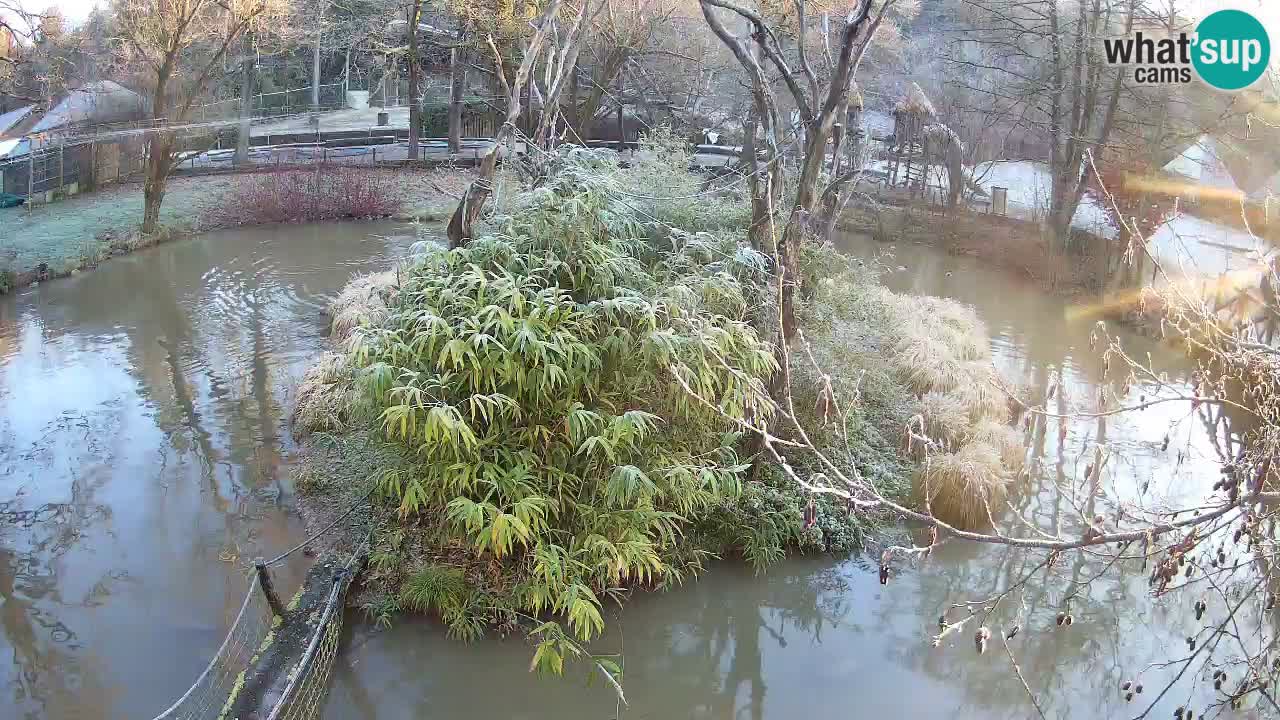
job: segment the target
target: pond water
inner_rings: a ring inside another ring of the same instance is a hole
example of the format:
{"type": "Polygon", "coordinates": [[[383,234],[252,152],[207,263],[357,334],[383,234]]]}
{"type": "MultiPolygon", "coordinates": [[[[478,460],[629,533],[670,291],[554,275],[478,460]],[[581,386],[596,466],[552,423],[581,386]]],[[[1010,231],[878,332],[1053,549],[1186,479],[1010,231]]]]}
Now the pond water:
{"type": "MultiPolygon", "coordinates": [[[[802,558],[785,561],[758,578],[738,563],[723,563],[676,591],[636,596],[607,621],[608,630],[594,650],[622,654],[627,705],[621,707],[611,689],[579,667],[554,680],[529,673],[530,648],[520,639],[487,638],[467,646],[448,639],[438,624],[422,619],[401,620],[390,629],[373,627],[353,612],[325,714],[329,720],[487,717],[601,720],[605,718],[791,718],[797,717],[1030,718],[1038,715],[998,640],[983,656],[975,654],[972,625],[932,648],[938,615],[952,602],[988,598],[1039,561],[1005,547],[978,547],[951,541],[918,566],[903,566],[887,586],[879,585],[874,559],[802,558]]],[[[1194,626],[1193,596],[1154,601],[1139,566],[1088,584],[1103,562],[1079,555],[1064,560],[1001,605],[992,630],[1021,626],[1008,646],[1049,718],[1133,718],[1154,701],[1172,672],[1146,665],[1179,656],[1194,626]],[[1146,691],[1127,704],[1118,688],[1125,679],[1142,682],[1146,691]],[[1071,628],[1057,629],[1055,616],[1066,609],[1074,616],[1071,628]]],[[[952,297],[976,307],[986,323],[995,360],[1005,377],[1045,392],[1050,383],[1059,384],[1054,410],[1088,410],[1104,380],[1102,363],[1089,348],[1096,316],[1036,287],[924,246],[881,247],[862,237],[846,237],[845,250],[870,260],[892,251],[885,282],[896,290],[952,297]]],[[[1099,441],[1112,452],[1093,511],[1110,512],[1106,498],[1204,491],[1211,482],[1229,435],[1206,416],[1177,401],[1130,416],[1067,423],[1065,434],[1056,420],[1040,426],[1028,442],[1036,470],[1015,503],[1024,516],[1043,526],[1071,525],[1075,508],[1050,488],[1082,477],[1099,441]]],[[[1191,368],[1177,353],[1137,335],[1123,334],[1129,353],[1151,357],[1175,387],[1186,384],[1191,368]]],[[[1207,704],[1206,682],[1192,688],[1191,672],[1153,708],[1154,717],[1171,717],[1174,708],[1189,700],[1207,704]]],[[[1156,391],[1140,386],[1131,390],[1133,399],[1156,391]]]]}
{"type": "MultiPolygon", "coordinates": [[[[364,224],[236,230],[168,244],[0,300],[0,652],[0,683],[19,718],[149,718],[187,688],[221,640],[242,591],[246,561],[288,547],[301,536],[288,479],[294,446],[288,427],[289,390],[324,343],[321,309],[353,272],[384,268],[415,239],[412,227],[364,224]]],[[[430,620],[404,619],[387,631],[352,613],[325,714],[329,718],[790,718],[798,715],[1027,718],[1036,714],[999,643],[978,657],[968,629],[934,649],[928,643],[940,611],[952,602],[981,598],[1034,564],[1008,548],[947,543],[917,567],[903,567],[886,587],[865,559],[803,558],[785,561],[761,577],[728,562],[674,592],[638,596],[612,617],[597,650],[623,655],[627,707],[599,682],[587,686],[580,667],[555,680],[529,674],[530,648],[517,638],[457,644],[430,620]]],[[[1049,718],[1133,717],[1146,707],[1122,702],[1117,685],[1178,651],[1194,623],[1188,598],[1154,602],[1137,567],[1087,585],[1099,562],[1083,557],[1065,561],[1002,605],[997,627],[1022,626],[1009,645],[1049,718]],[[1078,587],[1070,630],[1053,627],[1066,595],[1078,587]]],[[[1095,317],[1035,287],[923,246],[896,247],[885,282],[896,289],[953,297],[975,306],[986,322],[996,363],[1008,378],[1043,390],[1058,383],[1057,408],[1086,408],[1105,379],[1088,344],[1095,317]]],[[[1049,487],[1081,476],[1097,441],[1112,449],[1097,510],[1111,497],[1202,491],[1230,439],[1184,404],[1169,402],[1137,415],[1040,426],[1028,442],[1037,469],[1015,504],[1038,524],[1070,523],[1073,506],[1048,502],[1049,487]]],[[[1127,345],[1184,384],[1191,369],[1176,353],[1138,336],[1125,336],[1127,345]]],[[[1157,716],[1206,693],[1185,679],[1155,707],[1157,716]]],[[[891,249],[850,236],[845,249],[867,259],[891,249]]],[[[1152,701],[1166,671],[1155,667],[1141,675],[1152,701]]],[[[291,593],[307,561],[299,557],[280,582],[291,593]]]]}
{"type": "MultiPolygon", "coordinates": [[[[254,556],[272,556],[301,540],[301,523],[294,512],[288,469],[295,449],[287,424],[291,388],[324,343],[321,310],[355,271],[384,268],[415,239],[413,229],[387,223],[233,230],[174,242],[108,262],[93,271],[0,298],[0,658],[1,717],[40,718],[151,718],[187,689],[216,649],[243,596],[244,567],[254,556]]],[[[300,555],[280,580],[291,594],[307,561],[300,555]]]]}

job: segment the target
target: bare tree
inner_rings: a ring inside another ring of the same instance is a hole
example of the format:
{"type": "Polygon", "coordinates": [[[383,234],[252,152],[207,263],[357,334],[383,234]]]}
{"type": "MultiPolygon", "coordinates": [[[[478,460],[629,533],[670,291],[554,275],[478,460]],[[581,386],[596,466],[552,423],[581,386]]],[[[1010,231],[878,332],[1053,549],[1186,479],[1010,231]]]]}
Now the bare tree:
{"type": "MultiPolygon", "coordinates": [[[[730,49],[748,74],[764,139],[765,182],[761,191],[768,202],[753,204],[756,208],[772,206],[772,196],[781,185],[780,164],[780,127],[778,105],[766,67],[776,73],[799,114],[802,126],[799,175],[784,225],[776,243],[780,292],[780,347],[793,338],[797,330],[794,307],[799,251],[808,223],[826,189],[819,187],[833,127],[838,119],[845,117],[858,64],[895,0],[860,0],[848,13],[835,33],[835,42],[824,41],[825,72],[820,77],[809,57],[806,39],[809,22],[806,0],[794,0],[797,44],[794,69],[778,33],[762,14],[727,0],[699,0],[705,19],[716,36],[730,49]],[[720,12],[725,10],[746,23],[750,33],[744,37],[733,34],[723,22],[720,12]]],[[[773,221],[768,217],[752,217],[755,228],[773,221]]],[[[778,380],[786,385],[786,365],[778,380]]]]}
{"type": "Polygon", "coordinates": [[[664,32],[674,12],[674,7],[656,2],[633,0],[628,8],[618,7],[616,3],[609,3],[603,14],[592,26],[591,39],[586,50],[592,62],[571,77],[570,84],[573,129],[582,140],[589,139],[602,107],[617,79],[627,66],[643,53],[656,53],[661,51],[656,45],[658,35],[664,32]]]}
{"type": "Polygon", "coordinates": [[[466,48],[463,43],[466,29],[460,27],[455,34],[450,52],[450,88],[448,112],[448,149],[451,154],[461,153],[461,143],[464,95],[467,83],[467,75],[466,48]]]}
{"type": "Polygon", "coordinates": [[[205,93],[221,71],[229,48],[256,23],[279,12],[280,8],[264,0],[117,0],[113,5],[124,58],[138,73],[138,81],[146,86],[150,95],[151,113],[155,126],[149,137],[144,193],[143,233],[155,233],[159,228],[159,214],[164,198],[168,176],[178,161],[173,127],[188,121],[193,106],[205,93]]]}
{"type": "Polygon", "coordinates": [[[565,80],[574,69],[577,55],[576,45],[580,42],[580,33],[584,18],[591,13],[592,0],[585,0],[583,5],[577,12],[569,30],[560,42],[548,41],[557,31],[561,0],[550,0],[535,24],[535,30],[525,45],[524,55],[511,81],[507,80],[502,65],[502,57],[491,34],[487,39],[497,66],[496,75],[502,86],[503,95],[507,97],[507,108],[505,120],[495,135],[491,149],[481,162],[476,178],[469,186],[452,216],[447,231],[451,247],[458,247],[471,239],[474,226],[493,190],[492,184],[495,173],[499,154],[507,142],[517,134],[516,122],[521,112],[521,94],[546,45],[551,67],[547,76],[547,87],[562,87],[565,80]]]}
{"type": "Polygon", "coordinates": [[[1112,138],[1125,89],[1126,69],[1109,65],[1101,53],[1101,36],[1116,33],[1131,34],[1140,0],[1076,0],[1067,4],[1053,0],[963,0],[969,18],[967,29],[947,58],[954,81],[977,92],[979,110],[992,109],[1029,127],[1048,146],[1051,186],[1047,219],[1059,251],[1066,248],[1073,218],[1086,188],[1088,176],[1084,162],[1087,151],[1097,156],[1112,138]]]}
{"type": "Polygon", "coordinates": [[[585,34],[584,30],[604,8],[613,6],[608,2],[600,2],[593,11],[591,0],[584,0],[583,6],[578,12],[561,43],[551,45],[544,63],[544,76],[541,84],[534,78],[534,85],[542,99],[542,110],[533,140],[537,147],[549,150],[554,140],[553,132],[561,116],[561,97],[566,86],[574,74],[585,34]]]}
{"type": "Polygon", "coordinates": [[[412,0],[407,9],[406,33],[408,50],[409,107],[408,152],[408,160],[416,160],[419,156],[420,147],[421,113],[421,70],[419,46],[419,36],[423,5],[422,0],[412,0]]]}

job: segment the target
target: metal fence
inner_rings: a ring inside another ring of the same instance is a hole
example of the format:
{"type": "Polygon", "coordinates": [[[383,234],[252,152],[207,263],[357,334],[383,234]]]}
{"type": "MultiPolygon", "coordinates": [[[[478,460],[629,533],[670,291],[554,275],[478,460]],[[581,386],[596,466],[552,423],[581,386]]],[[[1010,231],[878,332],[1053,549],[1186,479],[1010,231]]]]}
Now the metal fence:
{"type": "MultiPolygon", "coordinates": [[[[252,118],[259,119],[301,113],[316,109],[329,110],[341,108],[346,105],[342,83],[321,84],[319,91],[319,104],[312,104],[312,90],[310,86],[288,90],[257,94],[252,97],[252,118]]],[[[229,99],[197,106],[192,109],[190,118],[191,122],[207,122],[217,120],[229,120],[238,118],[240,114],[241,102],[240,98],[229,99]]]]}
{"type": "Polygon", "coordinates": [[[43,204],[88,191],[129,178],[142,169],[145,156],[145,141],[140,137],[123,136],[100,141],[92,140],[46,146],[0,163],[0,191],[26,198],[29,204],[43,204]]]}
{"type": "Polygon", "coordinates": [[[267,716],[267,720],[316,720],[322,712],[330,678],[339,648],[342,630],[346,592],[350,585],[351,573],[350,568],[339,571],[333,581],[333,585],[314,632],[302,657],[289,673],[290,680],[283,693],[280,700],[267,716]]]}

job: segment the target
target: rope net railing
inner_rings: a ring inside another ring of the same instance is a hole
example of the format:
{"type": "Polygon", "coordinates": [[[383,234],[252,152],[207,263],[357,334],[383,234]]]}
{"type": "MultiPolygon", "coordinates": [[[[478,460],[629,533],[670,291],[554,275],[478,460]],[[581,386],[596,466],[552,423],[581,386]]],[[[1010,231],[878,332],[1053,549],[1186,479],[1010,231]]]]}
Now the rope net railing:
{"type": "MultiPolygon", "coordinates": [[[[257,567],[250,572],[245,596],[223,642],[205,669],[187,691],[153,720],[220,720],[227,717],[244,686],[246,674],[267,648],[269,636],[277,626],[273,605],[280,608],[265,568],[278,563],[326,533],[336,525],[337,521],[269,562],[257,561],[257,567]]],[[[271,720],[315,720],[320,717],[330,677],[339,649],[347,590],[356,572],[358,560],[368,548],[368,540],[362,548],[355,551],[345,565],[334,572],[325,602],[300,658],[291,665],[285,678],[286,685],[275,705],[261,710],[258,716],[271,720]]],[[[315,616],[313,612],[303,612],[302,618],[315,616]]],[[[356,506],[338,517],[343,520],[356,506]]],[[[291,614],[292,621],[306,621],[291,614]]]]}
{"type": "Polygon", "coordinates": [[[188,691],[154,720],[215,720],[221,716],[240,682],[241,675],[249,665],[271,629],[274,617],[256,573],[250,573],[243,602],[222,644],[202,673],[188,691]]]}
{"type": "Polygon", "coordinates": [[[289,674],[289,681],[278,703],[267,716],[267,720],[314,720],[320,717],[334,664],[338,653],[343,624],[345,597],[352,575],[350,569],[343,569],[335,576],[331,592],[304,655],[289,674]]]}

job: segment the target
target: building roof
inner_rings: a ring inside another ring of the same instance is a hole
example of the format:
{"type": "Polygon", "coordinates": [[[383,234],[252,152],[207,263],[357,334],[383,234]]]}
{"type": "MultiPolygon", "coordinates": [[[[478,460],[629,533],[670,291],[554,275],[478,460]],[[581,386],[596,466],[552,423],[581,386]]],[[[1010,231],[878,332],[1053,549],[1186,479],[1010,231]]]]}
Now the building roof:
{"type": "Polygon", "coordinates": [[[1165,171],[1182,176],[1194,182],[1200,187],[1242,191],[1228,165],[1229,149],[1212,136],[1205,134],[1162,167],[1165,171]]]}
{"type": "Polygon", "coordinates": [[[895,106],[895,112],[902,113],[917,114],[931,118],[935,113],[934,106],[918,83],[912,82],[904,95],[895,106]]]}
{"type": "Polygon", "coordinates": [[[90,123],[105,123],[136,118],[145,109],[142,96],[112,81],[98,81],[64,93],[26,132],[31,133],[47,132],[75,124],[90,123]]]}
{"type": "Polygon", "coordinates": [[[24,155],[30,152],[30,140],[24,137],[19,138],[0,139],[0,160],[5,160],[12,157],[16,157],[24,155]]]}
{"type": "Polygon", "coordinates": [[[28,105],[16,109],[6,113],[0,114],[0,137],[5,136],[8,132],[35,112],[37,106],[33,105],[28,105]]]}

